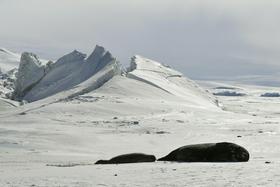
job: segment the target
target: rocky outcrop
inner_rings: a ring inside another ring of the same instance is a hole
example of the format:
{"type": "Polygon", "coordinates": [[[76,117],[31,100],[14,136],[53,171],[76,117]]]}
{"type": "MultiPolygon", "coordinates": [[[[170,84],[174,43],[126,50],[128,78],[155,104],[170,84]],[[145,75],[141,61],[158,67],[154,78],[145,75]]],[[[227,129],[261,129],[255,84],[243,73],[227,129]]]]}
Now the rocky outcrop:
{"type": "Polygon", "coordinates": [[[41,62],[36,55],[32,53],[24,52],[21,57],[20,63],[17,75],[17,77],[15,85],[15,91],[14,96],[19,99],[23,97],[26,93],[44,77],[46,73],[45,71],[45,67],[41,62]]]}
{"type": "MultiPolygon", "coordinates": [[[[101,80],[108,80],[116,74],[120,74],[121,70],[120,66],[116,59],[112,56],[110,52],[105,50],[102,46],[96,46],[92,54],[87,58],[85,54],[82,53],[75,50],[59,59],[53,65],[51,69],[31,90],[24,95],[23,99],[30,102],[45,98],[60,92],[63,91],[68,90],[84,82],[99,72],[103,69],[112,65],[114,73],[106,74],[106,79],[98,79],[101,80]]],[[[102,85],[104,82],[99,81],[97,85],[102,85]]],[[[89,87],[95,88],[95,85],[89,87]]]]}

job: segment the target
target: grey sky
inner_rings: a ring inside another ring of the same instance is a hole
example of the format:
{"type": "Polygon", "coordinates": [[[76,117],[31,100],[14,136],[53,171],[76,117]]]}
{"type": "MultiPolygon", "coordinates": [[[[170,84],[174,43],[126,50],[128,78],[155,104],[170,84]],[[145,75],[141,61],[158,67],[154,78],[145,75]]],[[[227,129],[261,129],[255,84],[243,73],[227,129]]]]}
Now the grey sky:
{"type": "Polygon", "coordinates": [[[280,46],[280,0],[234,0],[230,1],[220,0],[86,0],[0,0],[0,46],[19,52],[26,51],[33,51],[41,57],[49,59],[55,59],[75,49],[88,53],[92,51],[95,44],[103,45],[115,55],[122,63],[126,64],[131,56],[138,54],[170,65],[183,72],[188,76],[194,78],[200,78],[216,76],[234,76],[250,74],[268,74],[280,72],[279,54],[280,46]]]}

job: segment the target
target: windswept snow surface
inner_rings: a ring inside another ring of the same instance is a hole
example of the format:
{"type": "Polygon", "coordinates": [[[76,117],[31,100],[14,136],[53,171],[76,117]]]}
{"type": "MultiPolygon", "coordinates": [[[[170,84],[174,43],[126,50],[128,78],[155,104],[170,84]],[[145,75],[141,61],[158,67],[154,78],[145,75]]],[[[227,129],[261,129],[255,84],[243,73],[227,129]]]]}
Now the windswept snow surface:
{"type": "Polygon", "coordinates": [[[153,86],[160,89],[165,92],[180,98],[187,102],[191,105],[205,107],[213,107],[213,104],[217,104],[216,99],[204,90],[199,87],[195,82],[183,76],[183,74],[175,70],[174,70],[167,66],[165,66],[158,62],[137,55],[132,58],[131,66],[128,71],[127,77],[144,82],[153,86]]]}
{"type": "Polygon", "coordinates": [[[67,98],[70,93],[64,92],[42,100],[25,105],[13,110],[0,112],[0,131],[2,135],[0,138],[1,186],[146,186],[280,186],[279,170],[280,162],[279,134],[280,108],[277,98],[262,98],[258,95],[266,90],[275,92],[280,90],[275,88],[238,85],[240,89],[249,94],[245,97],[218,97],[224,105],[225,112],[216,107],[196,107],[185,102],[185,98],[177,97],[159,88],[141,81],[117,75],[96,90],[67,98]],[[239,144],[249,150],[251,156],[249,163],[173,163],[163,162],[136,164],[112,165],[93,165],[98,159],[107,159],[120,154],[135,152],[154,154],[158,158],[183,145],[218,141],[227,141],[239,144]],[[64,99],[53,103],[53,97],[65,95],[64,99]]]}

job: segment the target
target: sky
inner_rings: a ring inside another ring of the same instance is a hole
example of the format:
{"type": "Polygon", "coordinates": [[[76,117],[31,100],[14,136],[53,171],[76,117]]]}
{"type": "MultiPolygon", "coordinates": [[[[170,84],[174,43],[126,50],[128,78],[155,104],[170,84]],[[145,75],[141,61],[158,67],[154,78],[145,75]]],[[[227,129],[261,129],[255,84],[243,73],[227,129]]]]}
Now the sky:
{"type": "Polygon", "coordinates": [[[36,53],[39,57],[54,60],[76,49],[85,53],[91,53],[96,44],[104,46],[122,63],[127,65],[131,57],[136,54],[167,64],[182,72],[189,77],[196,79],[205,79],[219,77],[231,77],[247,75],[267,75],[276,74],[280,72],[280,26],[280,0],[234,0],[230,1],[218,0],[81,0],[0,0],[0,46],[16,52],[28,51],[36,53]]]}

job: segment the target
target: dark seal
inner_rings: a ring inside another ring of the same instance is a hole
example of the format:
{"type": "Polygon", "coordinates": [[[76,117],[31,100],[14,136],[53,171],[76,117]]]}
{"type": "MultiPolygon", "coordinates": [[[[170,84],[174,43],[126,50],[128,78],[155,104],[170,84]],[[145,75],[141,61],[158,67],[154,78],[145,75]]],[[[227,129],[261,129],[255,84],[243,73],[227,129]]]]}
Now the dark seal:
{"type": "Polygon", "coordinates": [[[96,164],[118,164],[133,163],[150,162],[154,162],[156,161],[156,157],[153,155],[148,155],[140,153],[129,153],[131,154],[126,154],[117,156],[112,158],[113,159],[107,160],[100,160],[95,163],[96,164]]]}
{"type": "Polygon", "coordinates": [[[215,143],[197,144],[184,146],[177,149],[173,151],[166,156],[162,158],[158,159],[158,161],[166,161],[187,162],[247,162],[249,159],[249,152],[244,148],[236,144],[232,143],[224,142],[220,142],[222,143],[215,143]]]}

